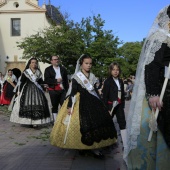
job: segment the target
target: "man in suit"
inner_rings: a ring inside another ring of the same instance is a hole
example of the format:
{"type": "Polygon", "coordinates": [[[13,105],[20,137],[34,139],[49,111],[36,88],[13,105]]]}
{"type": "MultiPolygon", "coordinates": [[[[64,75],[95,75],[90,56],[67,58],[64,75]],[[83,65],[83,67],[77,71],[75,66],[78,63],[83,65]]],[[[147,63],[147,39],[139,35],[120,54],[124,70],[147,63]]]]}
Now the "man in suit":
{"type": "Polygon", "coordinates": [[[57,56],[52,56],[50,57],[51,65],[45,69],[44,77],[46,85],[47,83],[48,85],[48,87],[52,105],[52,111],[54,118],[55,121],[56,119],[56,117],[58,112],[58,108],[59,104],[62,105],[64,101],[66,95],[67,89],[68,91],[69,85],[68,80],[67,73],[66,69],[62,66],[60,64],[60,58],[57,54],[57,56]]]}

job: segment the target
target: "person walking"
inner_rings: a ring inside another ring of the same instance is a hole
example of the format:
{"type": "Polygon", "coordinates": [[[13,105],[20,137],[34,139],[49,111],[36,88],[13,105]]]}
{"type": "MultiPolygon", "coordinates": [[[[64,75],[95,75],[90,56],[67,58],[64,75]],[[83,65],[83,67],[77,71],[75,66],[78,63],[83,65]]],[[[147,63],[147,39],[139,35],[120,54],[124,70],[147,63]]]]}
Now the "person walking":
{"type": "Polygon", "coordinates": [[[6,76],[4,78],[1,83],[4,83],[0,86],[2,86],[1,89],[0,104],[3,105],[9,105],[14,94],[13,90],[14,90],[15,87],[17,82],[17,78],[16,77],[13,73],[11,69],[10,68],[7,72],[6,76]]]}
{"type": "Polygon", "coordinates": [[[3,87],[4,79],[3,75],[0,71],[0,97],[1,95],[2,90],[3,92],[3,87]]]}
{"type": "Polygon", "coordinates": [[[62,148],[75,149],[80,150],[80,154],[85,154],[90,151],[95,158],[103,159],[104,155],[97,149],[103,147],[113,145],[116,141],[117,135],[112,118],[107,109],[104,105],[97,93],[97,88],[95,87],[96,83],[96,78],[94,74],[90,72],[92,65],[92,58],[87,54],[82,54],[77,63],[75,73],[72,78],[71,86],[68,92],[68,97],[65,101],[59,112],[58,117],[55,123],[50,136],[50,141],[52,145],[57,146],[62,148]],[[67,122],[68,116],[70,119],[70,123],[67,122]]]}
{"type": "Polygon", "coordinates": [[[123,147],[126,148],[127,146],[127,138],[126,123],[124,110],[125,104],[124,82],[120,78],[121,73],[121,69],[119,64],[115,62],[114,62],[110,64],[109,69],[109,76],[104,82],[103,91],[102,89],[103,95],[103,100],[106,106],[112,117],[113,118],[115,114],[119,125],[121,135],[123,143],[123,147]]]}
{"type": "Polygon", "coordinates": [[[38,60],[35,58],[31,58],[28,62],[28,63],[20,78],[20,83],[18,84],[17,91],[18,96],[15,100],[15,101],[10,118],[10,121],[16,123],[28,125],[30,125],[34,127],[37,127],[37,125],[47,124],[53,121],[51,114],[50,107],[49,108],[48,102],[45,96],[44,89],[43,91],[44,82],[42,78],[42,74],[38,65],[38,60]]]}
{"type": "Polygon", "coordinates": [[[170,83],[169,78],[167,75],[166,67],[168,67],[170,60],[170,5],[168,5],[159,12],[152,26],[148,36],[146,38],[139,59],[135,82],[127,120],[128,140],[128,148],[124,154],[124,158],[126,158],[128,163],[128,170],[141,170],[145,169],[150,170],[166,170],[170,169],[169,159],[170,157],[170,103],[170,83]],[[168,80],[162,102],[160,101],[161,93],[165,79],[168,80]],[[149,140],[150,128],[157,132],[152,135],[151,141],[149,140]],[[155,121],[155,110],[159,111],[158,119],[155,121]]]}
{"type": "Polygon", "coordinates": [[[66,93],[69,87],[68,77],[66,69],[60,64],[60,57],[58,56],[51,56],[50,60],[51,62],[51,66],[47,67],[44,74],[45,83],[48,84],[48,88],[51,100],[52,106],[52,111],[54,119],[55,122],[57,116],[59,104],[60,104],[61,107],[65,99],[66,93]]]}

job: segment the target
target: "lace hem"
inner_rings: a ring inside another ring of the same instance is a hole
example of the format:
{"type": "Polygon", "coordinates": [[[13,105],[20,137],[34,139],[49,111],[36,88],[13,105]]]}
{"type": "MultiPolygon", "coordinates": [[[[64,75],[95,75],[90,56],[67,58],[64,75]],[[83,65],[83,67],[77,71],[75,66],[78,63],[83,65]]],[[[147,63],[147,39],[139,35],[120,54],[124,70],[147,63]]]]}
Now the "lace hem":
{"type": "Polygon", "coordinates": [[[100,129],[92,131],[94,130],[89,131],[91,132],[86,133],[82,133],[82,135],[81,139],[82,143],[88,146],[90,146],[94,144],[94,142],[100,143],[99,142],[102,140],[112,139],[117,135],[113,133],[115,130],[113,127],[101,127],[100,129]]]}
{"type": "Polygon", "coordinates": [[[128,144],[128,146],[126,150],[124,150],[124,158],[127,162],[127,157],[131,149],[135,149],[137,146],[137,139],[140,134],[140,126],[141,120],[142,106],[146,91],[144,80],[145,65],[150,64],[154,59],[156,51],[158,51],[161,47],[162,43],[166,43],[170,48],[170,43],[169,28],[167,28],[168,22],[169,22],[169,18],[167,15],[167,10],[168,6],[161,10],[160,12],[155,20],[151,29],[146,39],[141,52],[137,68],[135,85],[134,86],[133,93],[129,110],[127,121],[128,144]]]}

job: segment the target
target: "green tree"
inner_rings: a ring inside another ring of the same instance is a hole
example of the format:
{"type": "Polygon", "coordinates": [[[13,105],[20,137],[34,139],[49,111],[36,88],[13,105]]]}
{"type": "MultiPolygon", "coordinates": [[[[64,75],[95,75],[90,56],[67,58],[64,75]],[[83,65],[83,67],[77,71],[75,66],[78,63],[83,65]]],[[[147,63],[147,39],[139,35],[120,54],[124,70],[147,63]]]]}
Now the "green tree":
{"type": "Polygon", "coordinates": [[[118,55],[117,48],[120,43],[119,38],[114,36],[111,30],[105,30],[103,29],[105,22],[100,15],[91,17],[83,18],[80,23],[69,20],[65,20],[59,27],[53,26],[49,28],[40,31],[35,34],[25,38],[20,42],[18,42],[18,46],[20,49],[24,49],[23,58],[27,59],[33,56],[37,58],[40,61],[45,62],[49,62],[49,56],[57,54],[61,56],[62,61],[67,68],[69,73],[73,73],[76,63],[76,61],[82,53],[89,53],[93,58],[94,67],[93,72],[98,76],[102,76],[106,75],[108,64],[118,55]]]}
{"type": "Polygon", "coordinates": [[[122,60],[121,65],[123,76],[127,77],[127,76],[131,75],[135,75],[136,71],[136,69],[138,61],[142,47],[143,43],[143,41],[141,42],[129,42],[125,43],[122,47],[120,47],[118,51],[119,51],[119,55],[121,59],[122,60]]]}
{"type": "Polygon", "coordinates": [[[93,16],[92,20],[91,18],[84,21],[92,21],[91,26],[89,30],[91,31],[89,38],[89,43],[85,50],[85,52],[90,53],[93,57],[93,62],[95,67],[93,67],[93,71],[97,76],[102,77],[107,75],[108,70],[108,66],[112,61],[113,63],[114,58],[116,58],[118,49],[118,45],[122,44],[118,37],[114,36],[114,35],[112,32],[112,30],[105,30],[103,29],[105,22],[101,17],[100,15],[96,16],[93,16]]]}
{"type": "Polygon", "coordinates": [[[70,67],[68,69],[70,72],[74,70],[74,68],[70,66],[76,65],[75,64],[75,60],[77,60],[77,56],[79,56],[85,47],[83,40],[81,39],[81,35],[73,21],[71,21],[66,24],[67,23],[63,22],[60,27],[52,26],[49,28],[40,31],[34,35],[28,36],[30,37],[25,37],[21,42],[17,42],[20,49],[24,49],[23,56],[23,58],[27,59],[33,56],[37,58],[40,61],[47,63],[49,62],[49,58],[51,55],[55,55],[57,54],[61,56],[62,61],[66,67],[70,67]]]}

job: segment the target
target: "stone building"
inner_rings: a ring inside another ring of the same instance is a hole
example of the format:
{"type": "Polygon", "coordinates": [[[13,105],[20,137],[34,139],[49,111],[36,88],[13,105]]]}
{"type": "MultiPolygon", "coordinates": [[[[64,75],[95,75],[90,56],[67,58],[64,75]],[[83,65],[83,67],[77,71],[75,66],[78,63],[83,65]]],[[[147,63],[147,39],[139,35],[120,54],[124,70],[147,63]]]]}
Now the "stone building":
{"type": "MultiPolygon", "coordinates": [[[[51,24],[50,20],[52,19],[56,24],[57,25],[59,25],[63,19],[62,15],[61,14],[53,5],[49,4],[48,5],[44,4],[40,8],[38,0],[0,0],[0,72],[4,73],[9,69],[15,69],[13,68],[20,69],[22,72],[25,67],[26,61],[27,60],[22,59],[23,51],[24,50],[19,49],[17,46],[16,42],[20,42],[23,38],[37,33],[39,31],[50,26],[51,24]]],[[[47,66],[48,66],[48,64],[40,63],[40,67],[42,71],[42,73],[47,66]]]]}

